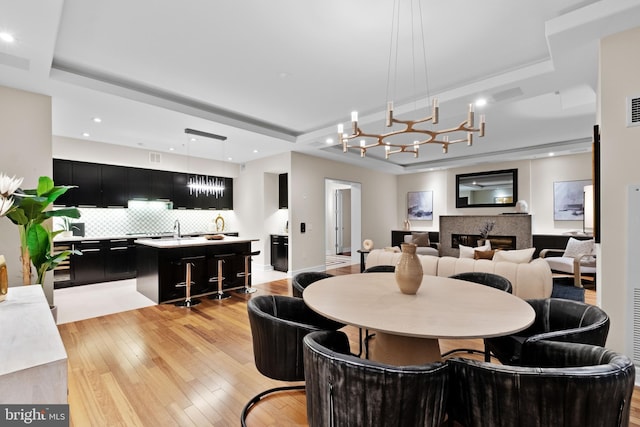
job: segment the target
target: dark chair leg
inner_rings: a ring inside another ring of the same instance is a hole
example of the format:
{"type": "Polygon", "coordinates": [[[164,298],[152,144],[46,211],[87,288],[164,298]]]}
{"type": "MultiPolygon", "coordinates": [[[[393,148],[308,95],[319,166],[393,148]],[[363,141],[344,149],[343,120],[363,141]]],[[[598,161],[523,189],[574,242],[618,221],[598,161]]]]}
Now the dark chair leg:
{"type": "Polygon", "coordinates": [[[241,423],[242,427],[246,427],[246,418],[251,408],[256,404],[265,396],[272,393],[281,391],[294,390],[304,390],[306,385],[302,384],[303,385],[288,386],[284,386],[272,388],[264,391],[256,395],[246,404],[241,413],[241,423]]]}

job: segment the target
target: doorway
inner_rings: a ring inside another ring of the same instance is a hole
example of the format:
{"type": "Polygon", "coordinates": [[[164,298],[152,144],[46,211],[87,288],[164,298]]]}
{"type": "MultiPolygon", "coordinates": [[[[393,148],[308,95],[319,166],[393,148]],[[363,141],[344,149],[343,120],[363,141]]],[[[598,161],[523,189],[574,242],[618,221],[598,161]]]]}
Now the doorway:
{"type": "Polygon", "coordinates": [[[325,179],[325,197],[326,203],[325,226],[325,252],[327,259],[327,265],[348,264],[359,263],[359,255],[356,250],[360,248],[359,243],[361,239],[361,183],[329,179],[325,179]]]}

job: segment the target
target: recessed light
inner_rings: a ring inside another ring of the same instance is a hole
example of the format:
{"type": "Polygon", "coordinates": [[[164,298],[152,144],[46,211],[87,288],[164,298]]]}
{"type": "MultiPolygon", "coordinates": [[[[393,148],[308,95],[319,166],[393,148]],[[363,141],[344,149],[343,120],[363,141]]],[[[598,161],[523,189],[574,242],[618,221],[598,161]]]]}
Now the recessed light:
{"type": "Polygon", "coordinates": [[[102,121],[103,120],[99,117],[93,117],[92,120],[94,123],[101,123],[102,121]]]}
{"type": "Polygon", "coordinates": [[[551,152],[548,154],[550,157],[555,155],[554,154],[553,152],[552,152],[551,152]]]}
{"type": "Polygon", "coordinates": [[[192,138],[191,136],[190,141],[193,142],[197,141],[197,139],[193,137],[192,138]]]}
{"type": "Polygon", "coordinates": [[[326,144],[333,144],[334,140],[332,138],[328,138],[325,140],[326,144]]]}
{"type": "Polygon", "coordinates": [[[83,132],[82,135],[84,137],[90,137],[90,134],[87,132],[83,132]]]}
{"type": "Polygon", "coordinates": [[[228,159],[227,157],[228,161],[232,161],[232,157],[228,157],[228,159]]]}
{"type": "Polygon", "coordinates": [[[487,104],[487,100],[483,98],[479,98],[481,99],[476,100],[475,105],[479,107],[484,106],[487,104]]]}
{"type": "Polygon", "coordinates": [[[14,36],[11,34],[7,32],[0,32],[0,39],[8,43],[13,43],[15,40],[14,36]]]}
{"type": "Polygon", "coordinates": [[[171,148],[170,146],[169,151],[174,151],[175,150],[172,146],[171,148]]]}
{"type": "Polygon", "coordinates": [[[254,148],[253,153],[258,153],[258,151],[259,150],[255,149],[254,148]]]}

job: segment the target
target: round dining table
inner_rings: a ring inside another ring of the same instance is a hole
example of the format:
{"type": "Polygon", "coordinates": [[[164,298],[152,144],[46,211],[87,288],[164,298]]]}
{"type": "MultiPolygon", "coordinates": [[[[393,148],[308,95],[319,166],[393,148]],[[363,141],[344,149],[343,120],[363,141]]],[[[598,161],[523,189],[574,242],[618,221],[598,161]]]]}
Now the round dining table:
{"type": "Polygon", "coordinates": [[[534,310],[526,301],[509,293],[476,283],[443,277],[424,275],[420,288],[414,296],[402,293],[397,286],[394,273],[362,273],[330,277],[313,283],[303,291],[303,300],[313,310],[331,319],[361,328],[376,331],[376,336],[370,354],[370,359],[389,364],[402,365],[422,364],[442,360],[438,339],[464,339],[485,338],[508,335],[523,330],[533,323],[535,316],[534,310]]]}

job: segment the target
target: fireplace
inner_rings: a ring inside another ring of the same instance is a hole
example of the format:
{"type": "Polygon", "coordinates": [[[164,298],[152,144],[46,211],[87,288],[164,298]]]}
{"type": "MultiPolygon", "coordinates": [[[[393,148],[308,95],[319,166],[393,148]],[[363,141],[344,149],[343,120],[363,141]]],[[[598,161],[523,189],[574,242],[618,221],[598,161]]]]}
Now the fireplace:
{"type": "Polygon", "coordinates": [[[527,214],[510,215],[475,215],[453,216],[440,216],[440,255],[458,257],[459,253],[458,244],[475,247],[481,237],[478,231],[488,222],[494,222],[495,224],[488,237],[492,244],[492,248],[509,249],[523,249],[532,247],[531,216],[527,214]]]}
{"type": "Polygon", "coordinates": [[[475,247],[484,245],[486,240],[490,241],[492,249],[511,250],[516,248],[516,236],[498,236],[490,235],[484,240],[479,234],[472,235],[470,234],[455,234],[451,234],[451,248],[459,248],[460,243],[461,245],[475,247]]]}

